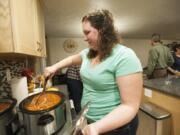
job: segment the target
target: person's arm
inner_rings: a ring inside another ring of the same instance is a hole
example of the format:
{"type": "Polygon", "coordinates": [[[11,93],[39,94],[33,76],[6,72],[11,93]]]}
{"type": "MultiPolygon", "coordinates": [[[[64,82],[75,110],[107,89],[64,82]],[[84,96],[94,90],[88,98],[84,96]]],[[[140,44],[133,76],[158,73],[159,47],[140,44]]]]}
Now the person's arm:
{"type": "Polygon", "coordinates": [[[66,58],[51,66],[45,68],[44,72],[44,76],[47,77],[52,77],[58,69],[61,69],[67,67],[71,65],[80,65],[82,61],[80,54],[75,54],[77,55],[73,55],[66,58]]]}
{"type": "Polygon", "coordinates": [[[178,70],[175,74],[175,75],[180,77],[180,72],[178,70]]]}
{"type": "Polygon", "coordinates": [[[167,68],[169,72],[170,71],[172,74],[176,74],[174,73],[178,72],[170,67],[167,68]]]}
{"type": "Polygon", "coordinates": [[[172,69],[174,68],[168,67],[168,71],[169,71],[173,74],[177,76],[180,76],[180,72],[176,70],[172,69]]]}
{"type": "Polygon", "coordinates": [[[132,120],[138,112],[140,104],[142,92],[142,82],[143,84],[142,77],[142,73],[134,73],[136,74],[126,75],[128,76],[118,77],[117,80],[118,85],[121,95],[121,104],[115,109],[107,115],[102,119],[98,121],[87,126],[83,131],[84,135],[95,135],[103,133],[120,127],[126,124],[132,120]]]}

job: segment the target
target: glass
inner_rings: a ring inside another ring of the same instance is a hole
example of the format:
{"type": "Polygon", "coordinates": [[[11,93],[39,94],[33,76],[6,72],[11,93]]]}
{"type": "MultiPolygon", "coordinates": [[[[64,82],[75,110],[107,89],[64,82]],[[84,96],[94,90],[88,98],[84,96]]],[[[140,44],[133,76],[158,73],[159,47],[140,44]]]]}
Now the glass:
{"type": "Polygon", "coordinates": [[[165,85],[171,85],[172,81],[172,76],[168,74],[166,78],[165,79],[165,85]]]}

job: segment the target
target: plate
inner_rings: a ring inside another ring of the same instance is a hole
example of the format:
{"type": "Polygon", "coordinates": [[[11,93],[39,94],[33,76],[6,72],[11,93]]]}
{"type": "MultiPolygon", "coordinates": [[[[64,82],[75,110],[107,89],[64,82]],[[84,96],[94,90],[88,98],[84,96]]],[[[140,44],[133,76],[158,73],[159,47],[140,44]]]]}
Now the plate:
{"type": "Polygon", "coordinates": [[[29,93],[28,96],[34,95],[34,94],[42,92],[43,88],[36,88],[32,91],[34,92],[29,93]]]}
{"type": "Polygon", "coordinates": [[[56,87],[50,87],[46,89],[48,90],[46,91],[58,91],[60,90],[56,87]]]}

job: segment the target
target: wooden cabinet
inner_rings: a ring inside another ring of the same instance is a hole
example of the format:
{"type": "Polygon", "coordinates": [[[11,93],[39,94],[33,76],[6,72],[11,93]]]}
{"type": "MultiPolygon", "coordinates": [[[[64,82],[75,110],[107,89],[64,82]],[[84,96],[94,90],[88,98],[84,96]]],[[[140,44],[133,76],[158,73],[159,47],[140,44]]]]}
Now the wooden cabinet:
{"type": "Polygon", "coordinates": [[[36,55],[36,51],[37,47],[34,43],[35,27],[35,22],[34,13],[35,15],[34,6],[34,1],[32,0],[10,0],[10,6],[12,22],[13,39],[14,43],[14,52],[21,53],[29,54],[32,55],[36,55]]]}
{"type": "Polygon", "coordinates": [[[11,14],[9,6],[10,4],[8,0],[0,0],[0,53],[3,52],[13,52],[13,48],[14,50],[13,45],[12,33],[11,24],[11,14]]]}
{"type": "Polygon", "coordinates": [[[17,53],[30,55],[37,56],[41,56],[45,57],[46,56],[45,49],[45,40],[44,23],[43,14],[42,9],[38,9],[43,7],[40,6],[39,0],[0,0],[0,34],[2,35],[0,38],[0,53],[17,53]]]}
{"type": "Polygon", "coordinates": [[[36,13],[35,12],[36,21],[36,25],[34,26],[36,26],[35,30],[36,28],[36,33],[35,38],[36,44],[38,47],[38,56],[45,57],[46,57],[46,50],[45,35],[45,28],[44,19],[43,4],[42,5],[41,0],[36,0],[35,3],[36,1],[35,5],[35,9],[36,13]]]}
{"type": "MultiPolygon", "coordinates": [[[[152,89],[152,97],[150,97],[144,96],[142,102],[150,102],[158,106],[159,106],[164,109],[171,113],[172,120],[171,127],[172,125],[171,130],[171,135],[180,135],[180,127],[179,129],[180,121],[180,108],[179,110],[180,104],[180,98],[179,98],[177,94],[177,96],[173,96],[162,91],[160,91],[157,89],[152,89]]],[[[169,88],[169,91],[173,91],[173,88],[172,90],[170,86],[169,88]]],[[[162,125],[161,125],[162,127],[164,126],[162,125]]]]}

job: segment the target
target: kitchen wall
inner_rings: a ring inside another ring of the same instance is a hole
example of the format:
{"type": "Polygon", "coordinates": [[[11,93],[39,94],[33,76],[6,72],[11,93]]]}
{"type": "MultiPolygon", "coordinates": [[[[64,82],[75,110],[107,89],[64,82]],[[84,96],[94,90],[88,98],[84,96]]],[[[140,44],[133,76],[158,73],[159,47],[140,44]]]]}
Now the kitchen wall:
{"type": "MultiPolygon", "coordinates": [[[[64,51],[63,46],[63,42],[68,38],[59,38],[49,37],[47,40],[47,46],[48,56],[47,61],[48,59],[48,65],[51,65],[66,57],[74,54],[78,52],[87,47],[87,44],[84,40],[83,42],[83,38],[70,38],[77,42],[78,46],[77,50],[73,53],[68,53],[64,51]]],[[[141,62],[143,67],[145,67],[147,63],[148,56],[148,52],[151,47],[149,39],[122,39],[121,41],[124,45],[129,47],[133,49],[135,51],[141,62]]],[[[170,43],[175,40],[163,40],[163,43],[166,44],[170,43]]]]}
{"type": "MultiPolygon", "coordinates": [[[[150,44],[150,40],[148,39],[124,39],[123,38],[122,43],[130,48],[132,48],[136,53],[136,54],[139,58],[141,62],[143,67],[145,67],[147,65],[148,57],[149,50],[150,50],[152,46],[150,44]]],[[[169,44],[173,42],[174,41],[176,40],[162,40],[163,42],[163,44],[169,44]]],[[[179,42],[180,42],[180,41],[176,41],[179,42]]]]}
{"type": "Polygon", "coordinates": [[[7,74],[6,76],[7,68],[10,72],[10,74],[11,78],[21,76],[21,73],[22,69],[30,67],[29,68],[35,67],[34,66],[34,59],[20,58],[1,58],[0,56],[0,97],[9,97],[11,96],[11,92],[10,81],[7,80],[7,74]]]}
{"type": "Polygon", "coordinates": [[[10,71],[10,73],[11,77],[20,76],[21,74],[22,69],[25,67],[25,61],[23,60],[19,60],[13,61],[15,60],[8,60],[4,59],[0,61],[0,97],[4,97],[11,96],[10,80],[9,82],[7,79],[6,74],[6,70],[9,69],[10,71]]]}
{"type": "MultiPolygon", "coordinates": [[[[47,65],[51,65],[59,61],[68,56],[75,54],[88,47],[86,42],[82,39],[84,38],[70,38],[72,39],[76,42],[78,46],[76,51],[72,53],[69,53],[65,52],[64,47],[63,49],[63,45],[64,41],[68,38],[58,38],[50,37],[52,38],[47,38],[46,42],[47,48],[47,65]]],[[[64,73],[65,71],[66,70],[61,71],[64,73]]]]}

